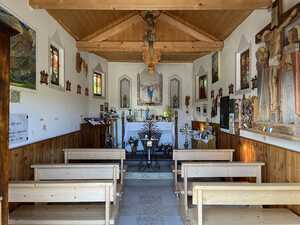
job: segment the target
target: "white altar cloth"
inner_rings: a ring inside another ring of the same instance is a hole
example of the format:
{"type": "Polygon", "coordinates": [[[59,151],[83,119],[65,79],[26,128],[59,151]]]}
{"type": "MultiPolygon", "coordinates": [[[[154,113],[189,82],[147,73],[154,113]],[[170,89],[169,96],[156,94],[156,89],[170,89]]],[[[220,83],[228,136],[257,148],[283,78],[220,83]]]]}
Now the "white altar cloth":
{"type": "MultiPolygon", "coordinates": [[[[170,144],[174,146],[175,142],[175,136],[174,123],[172,122],[159,122],[155,123],[155,125],[160,131],[162,134],[159,144],[166,144],[164,145],[170,144]]],[[[132,137],[139,139],[138,133],[141,131],[144,126],[145,122],[127,122],[125,126],[125,135],[124,133],[125,148],[127,151],[131,151],[131,147],[128,143],[129,138],[132,137]]],[[[139,140],[139,144],[138,149],[139,150],[143,149],[141,142],[139,140]]]]}

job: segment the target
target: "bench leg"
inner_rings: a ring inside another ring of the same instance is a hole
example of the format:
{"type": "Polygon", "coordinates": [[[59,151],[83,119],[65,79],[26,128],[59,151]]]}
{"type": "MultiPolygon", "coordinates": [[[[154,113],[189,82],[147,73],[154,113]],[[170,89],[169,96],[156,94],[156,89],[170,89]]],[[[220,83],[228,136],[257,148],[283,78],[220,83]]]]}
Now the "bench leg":
{"type": "Polygon", "coordinates": [[[185,171],[184,174],[184,202],[185,210],[187,213],[188,209],[188,187],[187,178],[187,174],[186,172],[188,171],[185,171]]]}
{"type": "Polygon", "coordinates": [[[198,218],[198,225],[204,225],[204,220],[203,205],[202,191],[200,190],[198,190],[198,194],[197,198],[198,198],[197,204],[198,218]]]}
{"type": "Polygon", "coordinates": [[[106,186],[106,188],[105,195],[106,193],[105,202],[105,225],[110,225],[110,187],[108,186],[106,186]]]}

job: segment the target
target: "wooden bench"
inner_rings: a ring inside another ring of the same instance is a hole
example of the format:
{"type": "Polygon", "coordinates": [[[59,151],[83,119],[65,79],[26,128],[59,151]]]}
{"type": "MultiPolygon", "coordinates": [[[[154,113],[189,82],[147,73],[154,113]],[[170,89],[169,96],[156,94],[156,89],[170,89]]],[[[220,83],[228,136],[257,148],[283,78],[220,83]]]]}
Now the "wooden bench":
{"type": "Polygon", "coordinates": [[[194,149],[191,149],[187,150],[175,150],[173,151],[174,171],[174,180],[175,186],[174,184],[175,191],[176,189],[178,180],[177,179],[178,174],[182,174],[180,168],[178,168],[178,162],[181,161],[181,162],[188,161],[233,161],[233,154],[235,150],[231,149],[220,149],[214,150],[208,149],[210,150],[194,149]]]}
{"type": "Polygon", "coordinates": [[[115,219],[117,211],[117,208],[111,205],[113,198],[113,184],[111,181],[91,182],[31,182],[10,183],[8,200],[12,203],[52,203],[47,205],[22,205],[9,214],[9,225],[49,225],[53,224],[58,225],[69,225],[73,224],[88,225],[110,225],[115,224],[115,219]]]}
{"type": "Polygon", "coordinates": [[[257,225],[261,224],[270,225],[300,225],[300,218],[288,209],[274,208],[264,208],[250,207],[248,206],[277,205],[300,205],[300,184],[293,184],[289,183],[283,184],[276,183],[264,184],[246,184],[239,183],[217,184],[199,183],[193,185],[193,203],[198,207],[190,210],[190,220],[188,224],[199,225],[215,225],[219,224],[226,225],[257,225]]]}
{"type": "Polygon", "coordinates": [[[261,183],[261,169],[264,164],[260,162],[254,163],[230,162],[210,162],[206,163],[183,163],[181,168],[182,168],[181,176],[184,180],[183,184],[179,182],[177,188],[178,192],[184,195],[184,206],[186,211],[188,208],[188,196],[192,196],[192,186],[188,184],[188,179],[193,178],[256,178],[256,183],[261,183]]]}
{"type": "Polygon", "coordinates": [[[124,161],[126,158],[126,154],[125,149],[102,149],[90,148],[92,149],[86,148],[82,149],[78,148],[76,149],[63,149],[64,155],[64,159],[66,164],[71,160],[103,160],[116,161],[120,161],[121,184],[123,184],[124,174],[124,161]]]}
{"type": "Polygon", "coordinates": [[[40,181],[63,180],[113,180],[114,205],[115,203],[116,205],[117,195],[121,193],[121,185],[122,184],[118,185],[118,181],[120,178],[120,171],[119,164],[42,164],[38,165],[33,165],[30,167],[34,169],[34,177],[35,181],[40,181]]]}

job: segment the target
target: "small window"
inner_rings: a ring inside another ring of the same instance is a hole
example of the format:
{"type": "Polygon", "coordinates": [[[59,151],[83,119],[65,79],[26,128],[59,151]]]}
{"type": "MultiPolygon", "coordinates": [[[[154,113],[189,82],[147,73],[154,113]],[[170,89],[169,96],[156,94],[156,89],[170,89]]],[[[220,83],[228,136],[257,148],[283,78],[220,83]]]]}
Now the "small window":
{"type": "Polygon", "coordinates": [[[53,44],[50,44],[50,50],[49,48],[50,56],[50,63],[49,70],[50,74],[51,84],[56,87],[63,88],[64,86],[64,50],[61,48],[60,48],[53,44]]]}
{"type": "Polygon", "coordinates": [[[96,96],[103,96],[103,74],[96,72],[94,72],[93,79],[93,95],[96,96]]]}

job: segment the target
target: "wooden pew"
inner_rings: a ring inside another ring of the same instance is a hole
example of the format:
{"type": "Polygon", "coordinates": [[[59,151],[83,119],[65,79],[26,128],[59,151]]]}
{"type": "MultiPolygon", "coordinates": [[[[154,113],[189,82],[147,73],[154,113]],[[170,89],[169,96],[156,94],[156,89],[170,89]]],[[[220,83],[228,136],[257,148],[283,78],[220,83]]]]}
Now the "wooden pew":
{"type": "Polygon", "coordinates": [[[113,180],[114,205],[116,203],[117,197],[117,193],[121,191],[121,183],[118,187],[118,181],[120,178],[120,171],[119,164],[41,164],[39,165],[33,165],[30,167],[34,169],[34,177],[35,181],[68,180],[113,180]]]}
{"type": "Polygon", "coordinates": [[[257,225],[261,224],[270,225],[300,225],[300,218],[288,209],[272,208],[267,208],[247,207],[245,206],[279,205],[300,205],[300,184],[285,183],[285,184],[276,183],[262,184],[247,184],[243,183],[213,184],[195,183],[193,186],[193,204],[197,205],[197,208],[190,210],[190,219],[189,224],[198,225],[214,225],[218,224],[227,225],[257,225]],[[205,208],[203,206],[211,206],[205,208]],[[227,207],[229,206],[236,206],[234,207],[227,207]],[[245,207],[236,207],[238,206],[243,206],[245,207]]]}
{"type": "Polygon", "coordinates": [[[181,172],[181,171],[178,167],[178,163],[179,161],[183,162],[192,161],[233,161],[233,154],[235,150],[233,149],[218,149],[214,150],[208,149],[210,150],[194,149],[191,149],[187,150],[175,150],[173,151],[174,171],[174,187],[176,191],[177,183],[177,177],[181,172]]]}
{"type": "Polygon", "coordinates": [[[181,168],[181,176],[184,181],[182,186],[179,182],[177,189],[180,193],[184,195],[184,205],[186,212],[188,209],[188,196],[192,196],[192,188],[188,186],[188,179],[193,178],[256,178],[256,183],[261,183],[261,168],[266,164],[259,162],[254,163],[232,162],[209,162],[207,163],[183,163],[181,168]]]}
{"type": "Polygon", "coordinates": [[[115,224],[115,220],[117,209],[110,204],[113,200],[113,184],[111,181],[91,182],[32,182],[28,181],[24,182],[9,183],[9,202],[20,203],[52,203],[48,205],[22,205],[9,214],[9,225],[29,224],[46,225],[52,224],[59,225],[73,224],[88,225],[95,224],[110,225],[115,224]]]}
{"type": "Polygon", "coordinates": [[[124,161],[126,158],[126,154],[125,149],[106,149],[86,148],[72,148],[74,149],[68,148],[70,149],[63,149],[64,155],[64,159],[66,164],[71,160],[103,160],[116,161],[120,161],[121,184],[123,184],[124,176],[124,161]]]}

